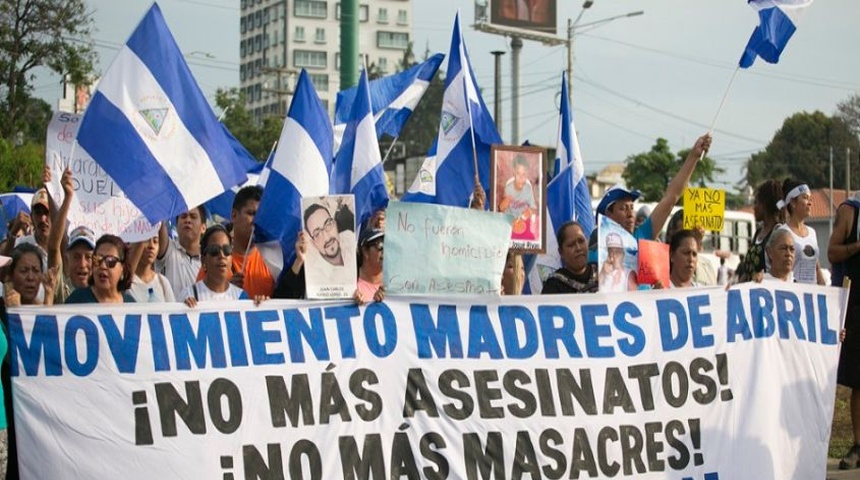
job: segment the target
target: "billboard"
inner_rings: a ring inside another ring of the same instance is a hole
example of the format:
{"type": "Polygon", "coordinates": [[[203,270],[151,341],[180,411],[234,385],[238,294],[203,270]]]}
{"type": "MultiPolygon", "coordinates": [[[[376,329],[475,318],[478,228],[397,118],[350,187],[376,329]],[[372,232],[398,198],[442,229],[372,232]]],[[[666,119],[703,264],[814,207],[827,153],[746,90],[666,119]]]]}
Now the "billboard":
{"type": "Polygon", "coordinates": [[[545,33],[556,34],[557,0],[491,0],[490,23],[494,25],[520,28],[545,33]]]}

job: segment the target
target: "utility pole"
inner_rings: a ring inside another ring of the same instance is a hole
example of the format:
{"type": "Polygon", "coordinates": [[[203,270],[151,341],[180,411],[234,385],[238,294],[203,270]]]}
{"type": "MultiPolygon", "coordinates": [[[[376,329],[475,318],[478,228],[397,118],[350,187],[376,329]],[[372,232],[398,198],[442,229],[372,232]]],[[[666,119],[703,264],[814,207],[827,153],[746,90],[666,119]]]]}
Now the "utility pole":
{"type": "Polygon", "coordinates": [[[261,69],[264,74],[271,75],[276,75],[276,83],[273,89],[268,87],[262,89],[263,92],[272,93],[276,95],[278,99],[278,115],[285,118],[287,111],[287,103],[285,98],[290,96],[294,93],[290,85],[286,80],[297,73],[295,70],[285,67],[266,67],[261,69]]]}
{"type": "Polygon", "coordinates": [[[517,36],[513,36],[511,42],[512,56],[512,60],[511,64],[512,68],[512,117],[511,122],[512,126],[511,139],[512,144],[517,145],[520,143],[519,134],[519,87],[520,55],[523,45],[522,39],[517,36]]]}
{"type": "Polygon", "coordinates": [[[358,82],[359,71],[358,60],[359,52],[358,48],[359,44],[358,36],[359,28],[359,4],[358,0],[341,0],[340,39],[341,64],[340,75],[340,90],[344,90],[356,85],[358,82]]]}
{"type": "Polygon", "coordinates": [[[502,119],[501,96],[501,67],[502,69],[501,57],[506,52],[502,51],[492,51],[491,53],[494,57],[494,120],[500,137],[502,137],[502,119]]]}
{"type": "Polygon", "coordinates": [[[832,236],[833,228],[833,217],[834,213],[833,210],[834,194],[833,175],[833,148],[831,144],[829,151],[829,177],[830,181],[829,186],[829,236],[832,236]]]}

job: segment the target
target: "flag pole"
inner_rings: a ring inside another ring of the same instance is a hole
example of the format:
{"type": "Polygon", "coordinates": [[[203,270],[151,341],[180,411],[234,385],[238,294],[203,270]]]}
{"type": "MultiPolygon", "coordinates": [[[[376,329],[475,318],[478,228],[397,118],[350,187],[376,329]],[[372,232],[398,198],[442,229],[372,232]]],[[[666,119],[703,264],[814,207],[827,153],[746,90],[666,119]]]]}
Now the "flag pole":
{"type": "MultiPolygon", "coordinates": [[[[721,100],[717,111],[709,129],[707,134],[711,135],[713,134],[716,124],[722,111],[729,94],[734,81],[741,67],[739,66],[735,68],[727,87],[721,100]]],[[[700,161],[704,157],[705,153],[704,150],[699,159],[700,161]]]]}
{"type": "Polygon", "coordinates": [[[394,137],[394,138],[391,144],[387,150],[381,162],[384,165],[387,159],[392,151],[394,146],[395,146],[396,142],[399,138],[399,133],[398,136],[394,137]]]}
{"type": "MultiPolygon", "coordinates": [[[[467,76],[464,72],[463,78],[464,94],[469,120],[469,126],[471,138],[473,158],[475,173],[475,178],[474,176],[476,190],[481,187],[479,173],[475,136],[471,106],[468,93],[467,76]]],[[[461,48],[461,59],[462,57],[462,33],[461,35],[460,42],[461,48]]],[[[471,68],[467,62],[465,65],[460,68],[471,68]]]]}

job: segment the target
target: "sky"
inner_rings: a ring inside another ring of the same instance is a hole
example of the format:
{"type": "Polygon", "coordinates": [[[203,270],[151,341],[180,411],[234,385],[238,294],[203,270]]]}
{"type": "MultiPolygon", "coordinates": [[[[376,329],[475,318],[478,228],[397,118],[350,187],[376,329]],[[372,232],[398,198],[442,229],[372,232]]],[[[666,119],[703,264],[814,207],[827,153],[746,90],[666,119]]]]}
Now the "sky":
{"type": "MultiPolygon", "coordinates": [[[[573,112],[586,172],[596,172],[610,164],[623,162],[628,156],[649,150],[659,136],[667,139],[673,151],[687,148],[717,120],[711,155],[726,172],[714,187],[731,189],[743,177],[743,166],[752,153],[763,150],[787,117],[799,111],[834,113],[838,102],[860,92],[860,65],[851,47],[860,45],[860,7],[855,0],[819,0],[805,11],[797,31],[776,66],[758,60],[752,68],[734,73],[742,50],[758,21],[757,14],[742,0],[598,0],[582,15],[574,36],[573,112]],[[600,20],[644,9],[643,15],[604,22],[600,20]],[[716,117],[722,99],[728,91],[720,116],[716,117]]],[[[213,104],[215,89],[239,86],[239,0],[162,0],[159,5],[201,88],[213,104]]],[[[556,143],[561,75],[567,61],[565,46],[551,47],[525,40],[520,62],[520,139],[551,147],[556,143]]],[[[148,0],[87,0],[96,29],[93,35],[99,56],[98,71],[104,71],[152,2],[148,0]]],[[[511,94],[510,39],[468,28],[463,31],[472,64],[488,107],[493,111],[493,50],[504,50],[502,85],[502,138],[511,141],[511,94]]],[[[448,52],[454,16],[460,8],[464,26],[474,21],[472,2],[451,0],[412,0],[414,51],[448,52]]],[[[565,36],[567,20],[580,14],[581,0],[558,0],[558,36],[565,36]]],[[[36,94],[55,105],[59,90],[56,78],[44,74],[35,80],[36,94]]]]}

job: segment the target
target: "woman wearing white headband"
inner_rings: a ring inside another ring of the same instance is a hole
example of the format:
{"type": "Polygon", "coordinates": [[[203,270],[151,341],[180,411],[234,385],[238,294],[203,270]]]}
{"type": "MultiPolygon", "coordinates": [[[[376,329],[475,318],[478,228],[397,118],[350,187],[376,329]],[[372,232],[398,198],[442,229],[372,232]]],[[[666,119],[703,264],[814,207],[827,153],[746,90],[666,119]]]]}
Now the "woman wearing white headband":
{"type": "Polygon", "coordinates": [[[808,185],[787,178],[783,184],[783,192],[786,192],[785,199],[780,201],[777,206],[786,210],[786,224],[781,227],[791,232],[795,246],[794,278],[797,283],[804,283],[824,285],[825,283],[819,263],[819,249],[815,230],[805,225],[805,219],[810,215],[812,203],[811,198],[811,191],[808,185]]]}

